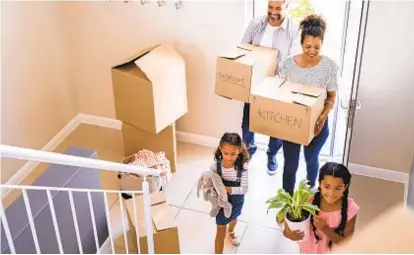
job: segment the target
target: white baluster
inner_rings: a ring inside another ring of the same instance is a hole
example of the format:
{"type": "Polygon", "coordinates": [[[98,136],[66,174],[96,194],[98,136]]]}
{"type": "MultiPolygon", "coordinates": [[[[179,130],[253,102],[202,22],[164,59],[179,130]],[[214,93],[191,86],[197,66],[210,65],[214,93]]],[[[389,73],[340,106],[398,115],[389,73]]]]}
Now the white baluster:
{"type": "Polygon", "coordinates": [[[110,211],[108,203],[107,193],[105,192],[102,194],[104,195],[105,209],[106,216],[108,229],[108,232],[111,244],[112,254],[115,254],[115,250],[113,237],[112,230],[111,222],[110,211]]]}
{"type": "Polygon", "coordinates": [[[57,241],[60,254],[62,254],[64,253],[61,239],[59,228],[57,220],[56,213],[55,209],[52,195],[50,190],[46,190],[50,208],[51,210],[52,219],[56,236],[57,241]]]}
{"type": "Polygon", "coordinates": [[[96,253],[100,254],[100,249],[99,242],[96,225],[95,216],[94,211],[93,204],[91,196],[91,192],[87,192],[89,206],[92,222],[93,229],[95,242],[96,246],[96,253]]]}
{"type": "Polygon", "coordinates": [[[154,249],[153,234],[153,230],[152,226],[153,226],[151,213],[151,209],[150,194],[149,185],[147,180],[145,176],[142,184],[143,192],[144,209],[146,225],[147,242],[148,246],[148,254],[155,254],[154,249]]]}
{"type": "Polygon", "coordinates": [[[78,246],[80,254],[83,254],[83,250],[80,236],[79,229],[76,212],[75,210],[75,206],[74,204],[72,191],[68,191],[70,204],[71,208],[71,209],[75,231],[78,244],[78,246]]]}
{"type": "Polygon", "coordinates": [[[138,254],[142,253],[141,252],[140,249],[140,241],[138,222],[137,209],[135,197],[135,193],[132,193],[133,207],[134,214],[133,214],[135,226],[136,226],[135,228],[137,240],[137,244],[138,254]]]}
{"type": "Polygon", "coordinates": [[[126,254],[129,254],[129,250],[127,238],[127,232],[125,223],[126,219],[125,213],[123,205],[123,199],[121,195],[121,192],[118,192],[118,195],[119,199],[118,199],[120,203],[121,214],[123,229],[124,240],[125,246],[126,254]]]}
{"type": "Polygon", "coordinates": [[[35,227],[32,213],[31,209],[28,195],[26,189],[22,189],[23,197],[27,213],[28,217],[29,223],[31,230],[35,246],[37,254],[39,254],[41,253],[40,248],[38,241],[37,233],[35,227]]]}

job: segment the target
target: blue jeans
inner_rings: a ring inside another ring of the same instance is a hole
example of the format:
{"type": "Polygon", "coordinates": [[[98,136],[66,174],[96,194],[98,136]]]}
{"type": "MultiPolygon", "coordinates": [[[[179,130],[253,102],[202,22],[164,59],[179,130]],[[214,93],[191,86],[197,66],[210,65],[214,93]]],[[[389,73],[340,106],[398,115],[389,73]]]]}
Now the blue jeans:
{"type": "MultiPolygon", "coordinates": [[[[319,154],[329,135],[329,122],[327,119],[320,134],[313,139],[309,145],[304,147],[304,154],[306,163],[307,175],[307,179],[311,187],[314,187],[317,179],[319,168],[319,154]]],[[[284,162],[283,185],[283,189],[292,195],[293,195],[296,179],[296,173],[298,168],[300,155],[301,145],[293,143],[287,141],[283,141],[283,149],[285,162],[284,162]]]]}
{"type": "MultiPolygon", "coordinates": [[[[256,145],[255,144],[254,133],[249,130],[250,105],[249,103],[245,103],[244,106],[243,113],[242,126],[242,130],[243,140],[251,155],[255,153],[257,149],[256,145]]],[[[268,147],[267,154],[270,156],[275,156],[279,150],[282,146],[282,140],[276,138],[270,137],[268,147]]]]}

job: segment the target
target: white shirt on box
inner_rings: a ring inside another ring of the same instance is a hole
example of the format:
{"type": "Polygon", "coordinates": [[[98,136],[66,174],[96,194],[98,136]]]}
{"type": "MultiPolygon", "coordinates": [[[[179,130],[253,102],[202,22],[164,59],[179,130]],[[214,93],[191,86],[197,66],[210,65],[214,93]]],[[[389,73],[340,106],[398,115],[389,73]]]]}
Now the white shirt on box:
{"type": "Polygon", "coordinates": [[[275,31],[280,27],[278,26],[273,26],[268,23],[265,29],[265,31],[261,40],[260,45],[260,46],[265,47],[272,48],[273,46],[274,35],[275,31]]]}

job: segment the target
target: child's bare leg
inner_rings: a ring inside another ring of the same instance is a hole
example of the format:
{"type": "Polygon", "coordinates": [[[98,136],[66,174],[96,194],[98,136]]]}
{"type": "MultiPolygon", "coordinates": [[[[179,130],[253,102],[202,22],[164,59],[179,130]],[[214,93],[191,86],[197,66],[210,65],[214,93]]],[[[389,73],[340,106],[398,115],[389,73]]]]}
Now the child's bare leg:
{"type": "Polygon", "coordinates": [[[229,223],[228,232],[231,233],[229,234],[234,233],[235,228],[237,224],[237,218],[233,220],[229,223]]]}
{"type": "Polygon", "coordinates": [[[237,246],[241,244],[240,243],[238,239],[235,234],[235,228],[237,224],[237,218],[233,220],[229,223],[228,234],[229,232],[229,234],[233,245],[237,246]]]}
{"type": "Polygon", "coordinates": [[[227,225],[217,225],[217,229],[215,241],[215,254],[222,254],[224,249],[224,242],[226,235],[227,229],[227,225]]]}

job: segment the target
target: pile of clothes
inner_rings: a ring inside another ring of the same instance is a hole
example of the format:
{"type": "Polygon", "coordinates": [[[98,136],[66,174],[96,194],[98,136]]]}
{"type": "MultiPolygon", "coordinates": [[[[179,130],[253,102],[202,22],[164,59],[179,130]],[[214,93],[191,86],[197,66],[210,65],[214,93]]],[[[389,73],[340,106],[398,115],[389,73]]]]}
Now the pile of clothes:
{"type": "MultiPolygon", "coordinates": [[[[148,175],[147,180],[149,184],[150,193],[156,192],[163,186],[170,182],[172,174],[169,160],[165,157],[165,152],[161,151],[156,153],[146,149],[143,149],[134,154],[127,157],[122,160],[122,163],[134,165],[154,169],[159,170],[161,174],[161,177],[148,175]]],[[[119,183],[120,181],[121,190],[131,191],[138,190],[142,190],[142,184],[144,180],[144,176],[137,174],[128,173],[120,172],[118,175],[119,183]]],[[[129,195],[124,193],[122,196],[127,199],[132,197],[129,195]]]]}

